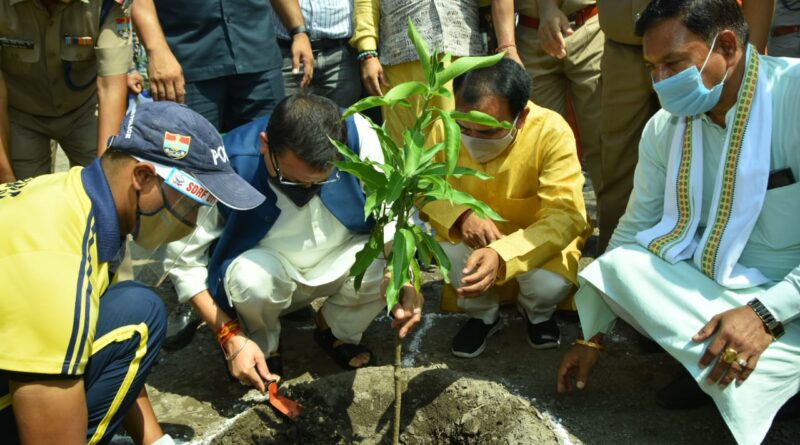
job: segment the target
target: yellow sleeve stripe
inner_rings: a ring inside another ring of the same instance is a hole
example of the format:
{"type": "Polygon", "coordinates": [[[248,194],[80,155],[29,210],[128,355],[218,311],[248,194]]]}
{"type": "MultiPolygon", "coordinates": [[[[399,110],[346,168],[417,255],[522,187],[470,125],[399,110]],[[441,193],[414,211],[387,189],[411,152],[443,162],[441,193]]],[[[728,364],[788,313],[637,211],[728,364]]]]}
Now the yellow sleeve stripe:
{"type": "Polygon", "coordinates": [[[112,418],[117,411],[124,398],[130,389],[130,387],[137,373],[141,361],[147,352],[148,328],[145,323],[123,326],[113,330],[95,341],[93,345],[93,355],[112,343],[127,341],[137,334],[139,335],[139,344],[125,376],[110,406],[88,443],[90,445],[96,444],[104,435],[112,418]]]}
{"type": "Polygon", "coordinates": [[[82,243],[82,257],[77,280],[73,328],[61,373],[67,375],[75,375],[80,364],[88,338],[91,303],[92,284],[91,280],[92,266],[91,249],[95,241],[96,226],[94,219],[94,208],[89,213],[82,243]]]}

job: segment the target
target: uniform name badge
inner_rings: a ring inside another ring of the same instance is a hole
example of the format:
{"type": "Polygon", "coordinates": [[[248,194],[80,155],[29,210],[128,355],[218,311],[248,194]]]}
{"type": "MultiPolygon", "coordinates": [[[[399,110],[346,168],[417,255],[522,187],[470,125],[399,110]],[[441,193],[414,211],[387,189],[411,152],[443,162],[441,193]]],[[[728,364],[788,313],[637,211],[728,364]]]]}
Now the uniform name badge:
{"type": "Polygon", "coordinates": [[[6,37],[0,37],[0,47],[8,48],[25,49],[34,49],[35,44],[33,40],[18,39],[6,37]]]}

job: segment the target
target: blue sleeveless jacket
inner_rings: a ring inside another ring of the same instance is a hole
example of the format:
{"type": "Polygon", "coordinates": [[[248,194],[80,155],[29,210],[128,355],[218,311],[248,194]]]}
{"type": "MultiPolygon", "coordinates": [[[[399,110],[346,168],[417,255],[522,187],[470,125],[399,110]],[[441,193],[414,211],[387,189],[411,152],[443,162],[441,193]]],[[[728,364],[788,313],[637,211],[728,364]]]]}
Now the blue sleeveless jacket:
{"type": "MultiPolygon", "coordinates": [[[[209,272],[207,286],[218,306],[230,316],[236,319],[236,312],[228,303],[223,284],[223,277],[231,262],[246,251],[257,245],[266,235],[282,211],[276,205],[277,197],[269,185],[266,164],[263,156],[260,152],[260,142],[259,133],[265,130],[270,116],[268,115],[255,121],[237,128],[226,134],[223,139],[230,162],[235,171],[266,197],[264,203],[253,209],[245,211],[237,211],[218,203],[220,213],[226,221],[222,234],[211,246],[208,268],[209,272]]],[[[364,213],[365,197],[359,181],[353,176],[341,171],[339,181],[323,185],[320,192],[320,198],[327,209],[346,227],[352,232],[362,234],[369,233],[374,223],[373,217],[366,219],[364,213]]],[[[352,116],[345,121],[347,128],[347,146],[357,154],[360,154],[360,143],[355,122],[352,116]]]]}

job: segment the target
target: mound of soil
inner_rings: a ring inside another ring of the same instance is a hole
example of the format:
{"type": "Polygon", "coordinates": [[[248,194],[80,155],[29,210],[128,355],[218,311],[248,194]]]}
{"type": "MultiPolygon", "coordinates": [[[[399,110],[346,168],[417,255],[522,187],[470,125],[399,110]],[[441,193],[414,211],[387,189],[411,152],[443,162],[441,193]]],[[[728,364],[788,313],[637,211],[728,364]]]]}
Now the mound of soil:
{"type": "MultiPolygon", "coordinates": [[[[401,443],[426,444],[485,444],[490,443],[513,444],[521,443],[558,444],[557,437],[540,413],[525,400],[510,393],[501,385],[444,368],[413,368],[402,370],[404,385],[402,408],[401,443]]],[[[287,386],[282,389],[285,394],[303,404],[303,412],[296,421],[285,420],[264,403],[255,406],[240,416],[223,432],[210,442],[216,444],[270,443],[381,444],[391,442],[391,431],[394,415],[394,388],[392,367],[385,366],[338,374],[308,382],[287,386]]]]}

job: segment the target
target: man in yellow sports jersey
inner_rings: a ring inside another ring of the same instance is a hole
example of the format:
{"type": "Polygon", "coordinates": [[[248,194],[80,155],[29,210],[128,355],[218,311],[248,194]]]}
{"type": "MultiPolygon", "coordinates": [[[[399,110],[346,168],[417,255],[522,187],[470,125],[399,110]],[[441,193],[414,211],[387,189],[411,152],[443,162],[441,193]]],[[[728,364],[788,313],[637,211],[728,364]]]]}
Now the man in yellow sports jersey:
{"type": "Polygon", "coordinates": [[[129,234],[146,249],[189,235],[195,224],[199,207],[219,202],[237,210],[258,206],[265,198],[235,174],[229,163],[221,138],[209,122],[184,106],[169,102],[142,104],[127,115],[117,136],[110,138],[105,154],[87,167],[0,186],[0,264],[0,443],[95,443],[108,441],[121,423],[138,443],[172,443],[161,431],[144,390],[144,382],[164,339],[165,310],[158,296],[143,284],[131,281],[109,285],[122,254],[124,237],[129,234]]]}

